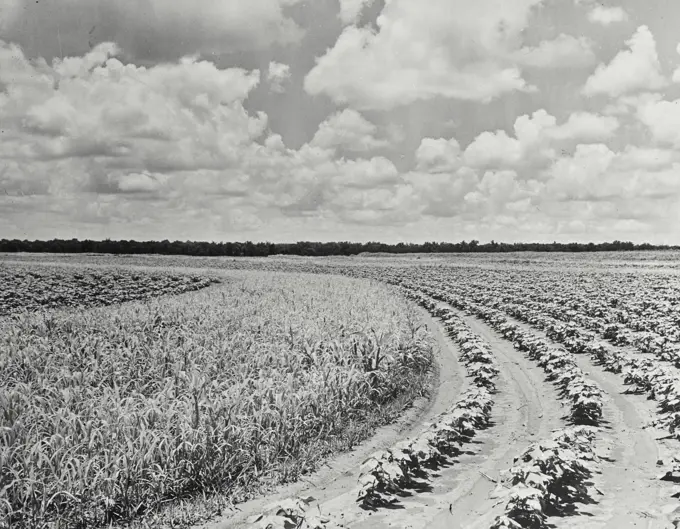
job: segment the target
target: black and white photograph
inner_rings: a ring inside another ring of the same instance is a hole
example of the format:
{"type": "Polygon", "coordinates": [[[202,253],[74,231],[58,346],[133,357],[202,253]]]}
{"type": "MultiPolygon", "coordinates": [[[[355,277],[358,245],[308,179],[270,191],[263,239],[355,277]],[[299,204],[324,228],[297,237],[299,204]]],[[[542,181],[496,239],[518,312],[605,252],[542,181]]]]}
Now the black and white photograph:
{"type": "Polygon", "coordinates": [[[680,0],[0,0],[0,529],[676,529],[680,527],[680,0]]]}

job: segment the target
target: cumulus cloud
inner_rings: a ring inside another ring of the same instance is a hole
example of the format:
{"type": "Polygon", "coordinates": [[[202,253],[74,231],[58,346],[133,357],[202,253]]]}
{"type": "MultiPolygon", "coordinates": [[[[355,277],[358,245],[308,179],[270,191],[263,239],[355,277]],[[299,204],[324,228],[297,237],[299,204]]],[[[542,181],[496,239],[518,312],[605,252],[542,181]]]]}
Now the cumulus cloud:
{"type": "Polygon", "coordinates": [[[635,33],[626,43],[629,49],[621,51],[615,56],[609,64],[600,64],[596,70],[587,80],[583,89],[583,93],[588,96],[602,94],[612,96],[616,96],[644,90],[656,90],[666,86],[667,81],[663,75],[656,47],[656,42],[653,35],[647,26],[640,26],[635,33]]]}
{"type": "Polygon", "coordinates": [[[515,53],[514,57],[518,63],[527,66],[539,68],[572,68],[590,66],[597,60],[592,49],[592,41],[584,37],[578,37],[562,34],[552,40],[544,40],[536,46],[522,48],[515,53]]]}
{"type": "Polygon", "coordinates": [[[590,10],[588,14],[588,21],[606,26],[607,26],[613,23],[622,22],[628,20],[628,14],[622,7],[606,7],[601,5],[597,5],[590,10]]]}
{"type": "Polygon", "coordinates": [[[321,57],[305,79],[305,88],[311,95],[326,94],[339,104],[349,104],[360,109],[386,109],[440,96],[475,101],[489,101],[507,92],[531,90],[510,56],[518,49],[521,31],[526,27],[532,10],[542,0],[480,0],[471,4],[464,0],[432,0],[426,8],[409,0],[395,0],[387,3],[377,21],[377,30],[349,26],[344,29],[334,46],[321,57]]]}
{"type": "Polygon", "coordinates": [[[423,138],[416,152],[417,169],[429,173],[436,173],[452,171],[458,168],[461,162],[460,158],[461,150],[459,143],[453,138],[448,139],[440,138],[436,139],[432,138],[423,138]]]}
{"type": "Polygon", "coordinates": [[[119,51],[116,45],[103,43],[84,56],[54,60],[51,66],[44,61],[29,61],[15,45],[0,44],[0,82],[6,86],[8,104],[0,105],[0,119],[4,125],[8,142],[0,147],[4,155],[17,156],[9,151],[13,142],[22,142],[23,156],[37,160],[49,160],[77,157],[102,157],[109,165],[137,170],[181,170],[227,166],[238,157],[239,147],[262,134],[268,119],[262,114],[250,116],[243,106],[244,100],[259,81],[259,73],[235,68],[220,70],[213,63],[187,58],[176,64],[162,64],[149,68],[122,64],[115,56],[119,51]]]}
{"type": "Polygon", "coordinates": [[[642,103],[638,106],[637,115],[641,122],[645,124],[651,133],[653,138],[658,142],[671,145],[675,147],[680,147],[680,100],[670,101],[658,99],[653,99],[642,103]]]}
{"type": "Polygon", "coordinates": [[[521,142],[515,138],[511,137],[503,130],[494,132],[486,131],[478,135],[470,145],[465,150],[464,157],[466,162],[472,166],[493,165],[505,166],[518,164],[522,159],[524,151],[521,142]]]}
{"type": "Polygon", "coordinates": [[[5,88],[0,97],[0,121],[3,129],[0,156],[6,163],[0,177],[5,197],[2,208],[28,194],[46,198],[28,203],[11,218],[30,218],[37,206],[45,218],[50,218],[49,229],[58,230],[55,218],[70,219],[70,226],[101,226],[104,222],[147,230],[152,229],[142,221],[151,214],[147,202],[155,200],[151,222],[164,223],[166,215],[189,219],[194,214],[210,216],[225,208],[224,199],[235,212],[244,196],[236,191],[247,181],[247,191],[255,190],[266,174],[248,175],[242,171],[246,158],[259,156],[260,149],[270,150],[256,142],[266,133],[267,117],[261,113],[249,114],[242,104],[259,81],[259,72],[235,68],[219,69],[212,63],[191,58],[150,67],[123,64],[115,56],[121,51],[113,44],[101,44],[83,56],[57,59],[50,64],[43,60],[28,60],[18,46],[0,43],[0,84],[5,88]],[[214,198],[208,208],[199,201],[207,193],[214,198]]]}
{"type": "Polygon", "coordinates": [[[340,11],[339,16],[344,25],[353,24],[357,22],[363,10],[373,4],[375,0],[340,0],[340,11]]]}
{"type": "MultiPolygon", "coordinates": [[[[118,60],[119,47],[104,42],[83,56],[48,61],[29,61],[18,46],[0,44],[0,83],[6,90],[0,97],[0,121],[3,125],[0,158],[10,161],[0,173],[6,196],[19,201],[26,195],[51,197],[54,214],[70,217],[73,225],[100,226],[108,222],[154,235],[169,218],[181,216],[183,225],[195,234],[247,228],[246,219],[319,217],[325,224],[336,222],[373,225],[402,224],[417,214],[417,208],[409,207],[411,189],[391,160],[381,156],[351,159],[338,155],[347,152],[365,153],[388,145],[378,137],[378,128],[354,109],[335,113],[322,123],[312,141],[296,150],[287,148],[280,135],[270,133],[266,114],[246,111],[244,103],[261,78],[259,72],[233,68],[220,69],[212,62],[189,58],[145,68],[118,60]]],[[[260,221],[252,223],[252,229],[267,226],[260,221]]],[[[0,206],[6,209],[8,200],[0,196],[0,206]]]]}
{"type": "Polygon", "coordinates": [[[286,90],[284,85],[291,77],[290,67],[289,65],[272,61],[270,62],[267,74],[267,78],[270,88],[273,92],[282,93],[286,90]]]}
{"type": "Polygon", "coordinates": [[[627,148],[621,152],[616,152],[601,144],[597,145],[579,146],[573,156],[560,158],[546,174],[548,178],[535,201],[543,207],[549,207],[554,219],[560,216],[564,218],[565,225],[578,219],[588,227],[588,231],[603,234],[628,230],[629,238],[631,233],[651,235],[650,228],[658,233],[668,233],[668,222],[672,222],[678,218],[680,186],[677,176],[680,164],[673,161],[674,156],[649,149],[627,148]]]}
{"type": "Polygon", "coordinates": [[[477,167],[482,166],[509,167],[550,159],[555,155],[555,149],[566,147],[565,142],[579,142],[600,141],[611,137],[620,125],[615,117],[582,112],[576,112],[570,115],[565,123],[558,125],[555,117],[542,109],[530,115],[519,116],[514,123],[514,138],[502,129],[495,132],[486,131],[478,135],[467,147],[464,152],[464,159],[467,164],[477,167]]]}
{"type": "Polygon", "coordinates": [[[575,112],[569,116],[568,120],[562,125],[558,127],[554,127],[549,133],[552,138],[559,139],[573,139],[597,141],[606,139],[612,137],[619,127],[619,122],[615,117],[598,115],[586,112],[575,112]]]}
{"type": "MultiPolygon", "coordinates": [[[[650,92],[663,81],[652,44],[642,28],[629,42],[630,49],[597,70],[622,71],[623,83],[593,82],[603,94],[617,96],[602,115],[538,98],[535,108],[552,106],[516,117],[510,110],[524,107],[525,95],[487,106],[442,102],[444,96],[481,102],[529,88],[521,69],[540,85],[541,69],[592,64],[592,42],[561,34],[528,46],[523,31],[537,2],[483,0],[449,15],[451,1],[435,0],[432,13],[400,0],[388,1],[375,28],[356,28],[356,16],[349,17],[339,41],[322,57],[305,82],[335,100],[349,103],[324,118],[311,140],[296,148],[270,129],[268,115],[254,110],[268,90],[254,90],[262,82],[270,91],[291,90],[289,65],[264,60],[265,71],[225,67],[194,52],[196,41],[167,52],[169,58],[181,48],[193,55],[158,62],[133,60],[124,42],[95,44],[89,52],[53,59],[30,58],[16,45],[0,43],[0,160],[0,207],[7,236],[52,237],[168,237],[169,226],[174,238],[236,238],[294,240],[301,233],[310,238],[385,238],[385,226],[399,226],[396,237],[427,238],[553,238],[581,232],[583,237],[620,238],[622,233],[657,234],[669,229],[680,208],[680,118],[675,110],[680,103],[650,92]],[[467,131],[470,107],[484,113],[505,108],[506,119],[488,115],[489,130],[467,131]],[[385,114],[370,112],[430,99],[435,102],[385,114]],[[429,111],[446,107],[435,124],[429,111]],[[650,82],[650,70],[658,73],[662,81],[650,82]],[[634,66],[630,75],[616,61],[634,66]],[[459,125],[451,138],[451,119],[459,125]],[[352,35],[362,42],[355,50],[352,35]]],[[[278,5],[283,18],[287,2],[261,1],[252,10],[278,5]]],[[[256,35],[243,39],[243,46],[258,47],[256,35]]]]}
{"type": "MultiPolygon", "coordinates": [[[[680,83],[680,67],[679,67],[674,70],[672,77],[672,81],[675,83],[680,83]]],[[[678,44],[676,48],[676,52],[680,55],[680,44],[678,44]]]]}
{"type": "Polygon", "coordinates": [[[594,144],[592,145],[578,145],[573,156],[567,157],[562,157],[556,161],[550,170],[551,179],[548,184],[547,192],[553,198],[561,200],[572,200],[601,199],[616,194],[616,190],[604,185],[603,178],[617,155],[604,144],[594,144]]]}
{"type": "Polygon", "coordinates": [[[387,141],[376,139],[377,128],[374,124],[365,119],[360,113],[352,109],[346,109],[332,115],[321,123],[310,144],[311,146],[329,149],[342,148],[346,150],[358,152],[367,151],[387,146],[387,141]]]}

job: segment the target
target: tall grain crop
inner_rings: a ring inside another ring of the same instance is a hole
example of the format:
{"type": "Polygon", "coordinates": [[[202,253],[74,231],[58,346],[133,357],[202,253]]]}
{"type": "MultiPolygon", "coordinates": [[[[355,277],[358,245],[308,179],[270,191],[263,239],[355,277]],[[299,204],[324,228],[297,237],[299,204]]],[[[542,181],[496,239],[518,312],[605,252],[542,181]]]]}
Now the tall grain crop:
{"type": "Polygon", "coordinates": [[[328,453],[351,446],[420,393],[431,366],[431,341],[425,330],[419,327],[412,308],[382,285],[340,277],[244,274],[206,291],[100,309],[43,312],[0,319],[0,521],[10,527],[89,527],[127,519],[150,512],[168,501],[201,493],[244,494],[257,490],[263,483],[291,480],[315,466],[328,453]]]}

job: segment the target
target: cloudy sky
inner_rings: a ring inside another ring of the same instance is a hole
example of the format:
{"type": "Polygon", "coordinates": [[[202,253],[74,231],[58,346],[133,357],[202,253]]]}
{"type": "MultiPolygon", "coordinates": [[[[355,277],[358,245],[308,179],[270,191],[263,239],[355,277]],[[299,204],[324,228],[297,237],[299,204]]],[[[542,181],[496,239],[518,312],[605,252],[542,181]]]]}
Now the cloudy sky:
{"type": "Polygon", "coordinates": [[[436,240],[571,241],[627,240],[680,244],[680,3],[675,0],[45,0],[0,0],[0,238],[105,238],[227,240],[380,240],[388,242],[436,240]]]}

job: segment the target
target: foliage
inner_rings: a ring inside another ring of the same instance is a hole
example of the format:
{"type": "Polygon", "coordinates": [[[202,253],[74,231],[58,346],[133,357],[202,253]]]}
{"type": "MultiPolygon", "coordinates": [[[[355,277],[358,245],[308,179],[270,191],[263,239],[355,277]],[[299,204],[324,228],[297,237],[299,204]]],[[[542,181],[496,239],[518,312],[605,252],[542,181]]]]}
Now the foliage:
{"type": "Polygon", "coordinates": [[[163,295],[178,294],[202,289],[220,281],[213,276],[170,272],[142,271],[120,268],[95,268],[13,264],[0,266],[0,316],[22,312],[65,307],[79,308],[93,306],[110,305],[133,300],[142,300],[163,295]]]}
{"type": "Polygon", "coordinates": [[[296,479],[334,450],[349,448],[380,424],[390,420],[423,391],[431,364],[431,342],[426,330],[418,325],[413,309],[383,286],[351,279],[285,275],[246,275],[211,289],[183,295],[90,310],[48,311],[0,320],[0,517],[7,527],[91,527],[149,513],[169,500],[219,492],[236,501],[268,484],[296,479]]]}
{"type": "Polygon", "coordinates": [[[67,240],[54,239],[47,241],[9,240],[0,238],[0,252],[73,253],[146,254],[210,256],[252,256],[291,255],[311,256],[356,255],[363,253],[388,253],[393,254],[416,253],[463,253],[536,251],[541,252],[588,252],[668,249],[677,247],[645,243],[641,244],[619,241],[596,243],[500,243],[493,241],[483,244],[476,240],[457,242],[437,242],[388,244],[379,242],[360,243],[347,241],[327,242],[300,241],[295,243],[248,242],[238,242],[162,241],[107,240],[101,241],[71,239],[67,240]]]}
{"type": "Polygon", "coordinates": [[[509,471],[511,488],[506,492],[507,502],[504,515],[498,516],[490,529],[497,529],[503,527],[516,527],[538,529],[546,527],[547,514],[561,512],[566,504],[590,499],[590,494],[586,484],[592,473],[590,466],[597,459],[591,447],[597,430],[587,427],[577,427],[563,430],[555,434],[551,440],[534,443],[515,459],[515,465],[509,471]]]}

